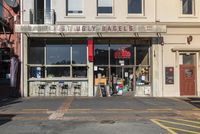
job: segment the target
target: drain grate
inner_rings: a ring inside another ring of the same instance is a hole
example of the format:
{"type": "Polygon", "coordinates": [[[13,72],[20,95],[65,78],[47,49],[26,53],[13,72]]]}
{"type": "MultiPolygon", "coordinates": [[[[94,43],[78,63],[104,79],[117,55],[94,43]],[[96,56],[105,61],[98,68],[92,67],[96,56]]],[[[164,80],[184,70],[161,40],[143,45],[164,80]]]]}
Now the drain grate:
{"type": "Polygon", "coordinates": [[[104,124],[114,124],[116,122],[113,120],[103,120],[99,123],[104,124]]]}

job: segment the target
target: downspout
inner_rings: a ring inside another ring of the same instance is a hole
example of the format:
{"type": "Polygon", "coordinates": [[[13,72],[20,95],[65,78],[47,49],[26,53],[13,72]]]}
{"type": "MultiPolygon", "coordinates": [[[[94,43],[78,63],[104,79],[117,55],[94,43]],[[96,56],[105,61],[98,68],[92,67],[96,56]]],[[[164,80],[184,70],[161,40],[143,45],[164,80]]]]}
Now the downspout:
{"type": "MultiPolygon", "coordinates": [[[[24,97],[24,83],[23,85],[24,81],[24,72],[23,74],[24,70],[24,65],[23,67],[24,63],[24,56],[23,52],[24,54],[23,50],[24,52],[23,45],[23,35],[24,34],[20,33],[20,47],[21,51],[20,49],[21,53],[20,51],[21,55],[20,53],[21,61],[21,81],[20,79],[21,82],[20,83],[21,87],[20,85],[21,89],[21,96],[24,97]]],[[[24,14],[23,7],[23,0],[20,0],[20,24],[23,24],[23,12],[24,14]]]]}

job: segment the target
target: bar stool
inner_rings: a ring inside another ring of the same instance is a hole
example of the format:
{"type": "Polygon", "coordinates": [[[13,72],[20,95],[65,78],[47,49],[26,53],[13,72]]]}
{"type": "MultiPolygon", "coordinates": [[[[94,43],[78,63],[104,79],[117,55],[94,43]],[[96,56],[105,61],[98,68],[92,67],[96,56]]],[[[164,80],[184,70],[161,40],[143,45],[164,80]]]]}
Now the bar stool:
{"type": "Polygon", "coordinates": [[[74,83],[74,96],[81,96],[81,84],[77,83],[74,83]]]}
{"type": "Polygon", "coordinates": [[[52,94],[56,95],[56,85],[50,85],[49,90],[49,94],[52,95],[52,94]]]}
{"type": "Polygon", "coordinates": [[[61,86],[61,93],[60,91],[61,95],[68,95],[68,92],[69,88],[68,84],[65,84],[61,86]]]}
{"type": "Polygon", "coordinates": [[[38,95],[44,94],[42,95],[45,96],[45,92],[46,86],[45,84],[39,84],[38,87],[38,95]]]}

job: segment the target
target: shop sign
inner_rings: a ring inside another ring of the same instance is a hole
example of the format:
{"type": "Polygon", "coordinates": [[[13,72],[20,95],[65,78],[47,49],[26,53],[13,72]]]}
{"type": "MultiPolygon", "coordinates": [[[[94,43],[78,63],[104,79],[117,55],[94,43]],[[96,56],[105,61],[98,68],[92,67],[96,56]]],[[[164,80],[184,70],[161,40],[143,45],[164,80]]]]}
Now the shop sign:
{"type": "Polygon", "coordinates": [[[166,25],[141,25],[137,24],[133,25],[129,24],[107,24],[101,25],[103,24],[82,25],[36,25],[26,24],[22,24],[20,25],[15,25],[15,32],[20,33],[102,33],[106,32],[113,33],[119,32],[120,33],[125,33],[129,32],[134,33],[165,33],[166,31],[166,25]]]}
{"type": "Polygon", "coordinates": [[[174,67],[165,67],[165,84],[174,84],[174,67]]]}
{"type": "Polygon", "coordinates": [[[117,59],[130,59],[131,57],[131,53],[128,51],[124,49],[120,50],[119,48],[115,53],[114,51],[114,58],[117,59]]]}

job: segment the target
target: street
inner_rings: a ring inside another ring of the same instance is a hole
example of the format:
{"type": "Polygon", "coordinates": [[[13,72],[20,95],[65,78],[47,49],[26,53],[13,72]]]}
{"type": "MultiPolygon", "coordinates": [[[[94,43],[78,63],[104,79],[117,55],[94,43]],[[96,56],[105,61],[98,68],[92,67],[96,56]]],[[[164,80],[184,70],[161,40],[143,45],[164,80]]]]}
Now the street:
{"type": "Polygon", "coordinates": [[[125,134],[169,134],[167,133],[176,134],[200,134],[200,110],[196,104],[198,99],[195,99],[195,105],[193,105],[188,100],[190,99],[174,98],[159,98],[137,97],[127,97],[115,96],[113,97],[102,98],[92,97],[94,98],[84,97],[52,97],[44,98],[40,97],[16,99],[9,99],[1,101],[0,106],[0,130],[2,134],[57,134],[79,134],[77,133],[86,134],[125,134]]]}

